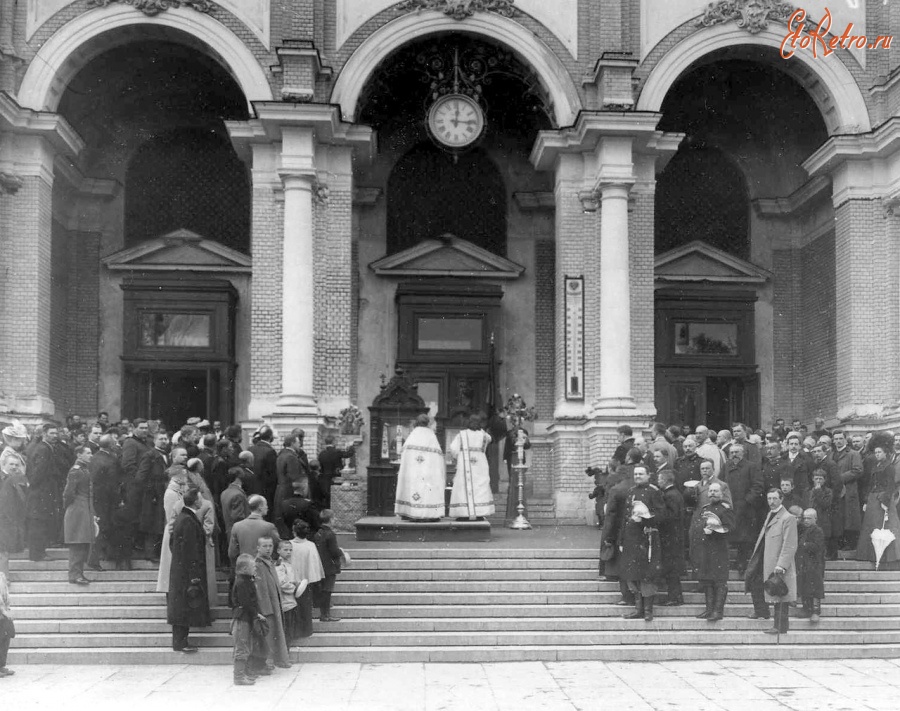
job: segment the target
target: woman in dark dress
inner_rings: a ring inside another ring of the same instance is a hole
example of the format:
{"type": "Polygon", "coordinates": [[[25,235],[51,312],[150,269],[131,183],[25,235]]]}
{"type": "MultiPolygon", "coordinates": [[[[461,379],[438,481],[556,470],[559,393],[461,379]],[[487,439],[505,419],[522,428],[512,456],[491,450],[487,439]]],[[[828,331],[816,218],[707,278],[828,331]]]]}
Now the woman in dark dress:
{"type": "Polygon", "coordinates": [[[900,570],[900,521],[896,510],[898,488],[897,475],[894,465],[889,461],[887,445],[880,443],[873,448],[875,462],[871,476],[871,486],[866,500],[856,556],[856,560],[865,560],[876,562],[876,555],[871,536],[874,529],[887,528],[894,532],[895,540],[887,546],[880,558],[878,570],[900,570]]]}

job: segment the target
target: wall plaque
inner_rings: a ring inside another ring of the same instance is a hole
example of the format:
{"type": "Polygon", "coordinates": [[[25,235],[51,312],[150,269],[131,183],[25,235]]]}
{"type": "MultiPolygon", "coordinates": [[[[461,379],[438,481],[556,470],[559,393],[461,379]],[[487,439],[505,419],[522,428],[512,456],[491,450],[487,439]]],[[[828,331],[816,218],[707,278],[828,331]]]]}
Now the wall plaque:
{"type": "Polygon", "coordinates": [[[566,400],[584,400],[584,278],[565,276],[565,321],[566,333],[565,366],[566,400]]]}

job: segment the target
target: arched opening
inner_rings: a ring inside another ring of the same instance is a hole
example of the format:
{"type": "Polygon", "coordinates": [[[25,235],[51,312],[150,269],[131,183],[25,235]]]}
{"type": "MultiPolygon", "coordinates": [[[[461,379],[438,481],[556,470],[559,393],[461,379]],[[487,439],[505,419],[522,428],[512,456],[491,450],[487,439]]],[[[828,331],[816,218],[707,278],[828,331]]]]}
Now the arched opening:
{"type": "MultiPolygon", "coordinates": [[[[359,168],[358,183],[379,188],[386,199],[359,213],[359,260],[370,265],[390,255],[396,257],[394,270],[360,270],[360,353],[385,353],[389,365],[399,364],[413,377],[437,421],[439,438],[449,443],[469,413],[485,409],[491,393],[491,353],[506,363],[494,392],[499,401],[508,398],[502,379],[508,376],[516,392],[530,393],[535,386],[535,344],[511,326],[536,321],[534,303],[526,298],[505,298],[504,293],[525,287],[511,275],[538,269],[552,299],[554,266],[551,257],[536,265],[536,254],[552,254],[553,224],[549,211],[539,217],[523,210],[513,195],[551,191],[553,176],[535,171],[528,158],[538,132],[553,127],[554,102],[537,73],[509,44],[458,28],[472,28],[469,19],[453,32],[423,37],[417,28],[415,40],[383,55],[358,93],[357,119],[377,130],[380,151],[372,165],[359,168]],[[479,104],[485,127],[470,146],[451,148],[428,130],[428,115],[436,100],[461,93],[479,104]],[[362,311],[377,303],[395,305],[385,314],[390,322],[373,327],[362,311]],[[461,74],[458,87],[453,82],[457,66],[461,74]],[[448,233],[459,239],[437,240],[448,233]]],[[[362,362],[359,380],[377,382],[375,366],[362,362]]]]}
{"type": "MultiPolygon", "coordinates": [[[[663,420],[724,429],[739,421],[755,426],[767,423],[774,411],[790,405],[792,393],[808,387],[802,378],[791,378],[804,331],[833,332],[833,274],[821,275],[815,291],[823,306],[805,310],[802,296],[793,284],[805,269],[803,251],[792,248],[796,235],[810,228],[802,215],[811,208],[790,197],[801,192],[809,177],[801,165],[829,136],[824,118],[813,98],[798,82],[770,61],[773,50],[738,47],[702,57],[672,85],[663,102],[659,129],[687,134],[678,152],[658,177],[655,210],[657,266],[656,313],[656,404],[663,420]],[[779,206],[761,218],[760,202],[779,206]]],[[[825,235],[804,249],[833,252],[833,236],[825,235]]],[[[829,346],[823,341],[814,361],[829,368],[829,346]]]]}
{"type": "Polygon", "coordinates": [[[248,172],[231,145],[223,121],[247,119],[247,100],[231,71],[193,39],[181,43],[184,33],[154,25],[139,36],[107,36],[107,50],[83,52],[90,58],[69,76],[57,108],[85,141],[79,170],[92,180],[81,186],[68,186],[59,178],[55,187],[53,261],[60,266],[53,287],[53,324],[59,324],[53,346],[51,372],[57,372],[67,411],[90,412],[100,408],[129,417],[152,417],[174,426],[193,416],[230,420],[234,413],[235,306],[250,285],[243,274],[223,283],[221,274],[212,275],[216,249],[250,253],[250,188],[248,172]],[[170,338],[145,343],[130,330],[145,322],[201,324],[201,332],[186,341],[170,338]],[[100,256],[129,255],[134,249],[133,270],[124,278],[101,267],[100,256]],[[160,243],[179,251],[179,269],[174,271],[140,254],[157,254],[160,243]],[[159,241],[163,234],[185,229],[219,245],[204,251],[197,240],[159,241]],[[121,197],[100,200],[90,192],[96,181],[121,184],[121,197]],[[66,222],[66,215],[92,214],[92,228],[66,222]],[[178,383],[189,383],[190,387],[180,394],[178,383]]]}
{"type": "Polygon", "coordinates": [[[448,232],[501,256],[506,254],[506,192],[502,176],[492,160],[482,151],[477,149],[453,158],[428,142],[418,144],[397,161],[388,180],[387,201],[387,253],[392,254],[413,246],[423,239],[437,237],[448,232]]]}
{"type": "Polygon", "coordinates": [[[658,255],[695,240],[699,240],[744,259],[750,257],[749,211],[750,202],[743,174],[720,150],[689,142],[687,146],[677,153],[657,180],[655,220],[655,250],[658,255]]]}

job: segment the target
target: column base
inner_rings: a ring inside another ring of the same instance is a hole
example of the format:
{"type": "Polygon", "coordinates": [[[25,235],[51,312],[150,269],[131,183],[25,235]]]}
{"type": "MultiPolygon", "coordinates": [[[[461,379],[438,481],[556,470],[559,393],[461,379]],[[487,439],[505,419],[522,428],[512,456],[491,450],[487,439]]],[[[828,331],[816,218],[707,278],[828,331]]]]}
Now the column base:
{"type": "Polygon", "coordinates": [[[318,415],[319,411],[316,400],[312,395],[292,394],[282,394],[278,399],[276,405],[276,411],[279,413],[290,413],[302,416],[314,415],[318,415]]]}
{"type": "Polygon", "coordinates": [[[611,417],[621,414],[622,416],[633,417],[637,410],[637,406],[633,398],[629,397],[601,397],[593,403],[591,412],[592,417],[599,415],[605,417],[611,417]]]}

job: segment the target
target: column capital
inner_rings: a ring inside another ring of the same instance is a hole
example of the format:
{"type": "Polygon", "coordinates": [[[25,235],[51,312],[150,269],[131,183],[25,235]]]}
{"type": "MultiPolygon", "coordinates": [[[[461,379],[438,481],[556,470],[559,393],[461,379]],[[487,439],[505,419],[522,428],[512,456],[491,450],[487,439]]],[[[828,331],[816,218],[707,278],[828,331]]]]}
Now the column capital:
{"type": "Polygon", "coordinates": [[[254,102],[257,118],[246,121],[225,121],[226,127],[239,155],[245,159],[251,144],[273,142],[290,142],[308,134],[310,148],[317,144],[350,146],[354,148],[357,160],[363,163],[371,162],[374,156],[376,144],[375,132],[369,126],[346,122],[341,119],[339,107],[327,104],[271,102],[254,102]]]}
{"type": "Polygon", "coordinates": [[[633,149],[640,152],[649,150],[670,149],[674,152],[684,135],[663,132],[656,129],[662,114],[653,112],[613,111],[581,111],[573,126],[556,130],[540,131],[531,152],[530,161],[537,170],[550,170],[555,168],[560,155],[568,153],[593,153],[602,139],[612,137],[630,138],[633,149]],[[670,145],[674,139],[674,146],[670,145]]]}

